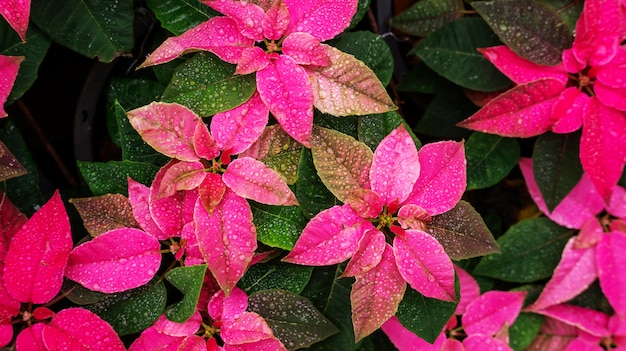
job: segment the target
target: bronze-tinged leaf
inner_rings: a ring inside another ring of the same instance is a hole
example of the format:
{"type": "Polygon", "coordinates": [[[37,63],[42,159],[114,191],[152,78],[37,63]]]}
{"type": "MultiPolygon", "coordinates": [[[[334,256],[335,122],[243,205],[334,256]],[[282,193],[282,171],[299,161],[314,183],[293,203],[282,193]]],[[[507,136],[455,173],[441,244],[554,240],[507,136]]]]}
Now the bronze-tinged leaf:
{"type": "MultiPolygon", "coordinates": [[[[7,252],[9,243],[13,237],[14,234],[21,229],[22,225],[27,222],[28,218],[23,214],[20,211],[16,206],[12,204],[8,197],[0,191],[0,223],[3,223],[0,226],[0,259],[4,260],[4,256],[7,252]]],[[[2,267],[1,262],[0,260],[0,267],[2,267]]]]}
{"type": "Polygon", "coordinates": [[[373,157],[373,153],[366,145],[347,135],[336,131],[320,127],[314,126],[311,138],[311,150],[314,164],[320,178],[325,186],[342,202],[347,202],[351,194],[357,189],[369,189],[369,173],[373,157]]]}
{"type": "Polygon", "coordinates": [[[24,175],[28,173],[26,169],[16,158],[9,150],[4,143],[0,142],[0,181],[5,181],[5,180],[24,175]]]}
{"type": "Polygon", "coordinates": [[[128,198],[120,194],[109,194],[101,196],[86,198],[81,198],[69,199],[73,203],[83,220],[85,227],[91,236],[96,237],[104,233],[114,229],[125,228],[141,228],[133,216],[132,208],[128,198]]]}
{"type": "Polygon", "coordinates": [[[453,209],[440,215],[434,216],[431,223],[428,224],[426,231],[438,240],[450,258],[454,260],[465,259],[485,255],[491,253],[497,253],[501,252],[499,247],[493,236],[476,210],[468,203],[464,201],[460,201],[453,209]]]}

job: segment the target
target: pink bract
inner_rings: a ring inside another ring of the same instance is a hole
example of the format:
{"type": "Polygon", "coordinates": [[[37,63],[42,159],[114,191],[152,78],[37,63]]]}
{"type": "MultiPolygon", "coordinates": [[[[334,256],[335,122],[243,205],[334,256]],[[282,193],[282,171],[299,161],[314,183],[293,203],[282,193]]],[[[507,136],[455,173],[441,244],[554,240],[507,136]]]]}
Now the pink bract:
{"type": "Polygon", "coordinates": [[[22,41],[26,42],[26,33],[28,28],[30,13],[30,0],[5,0],[0,5],[0,15],[2,15],[13,29],[18,33],[22,41]]]}
{"type": "MultiPolygon", "coordinates": [[[[16,78],[18,73],[19,67],[21,63],[25,58],[21,56],[16,57],[0,55],[0,118],[8,116],[4,109],[4,105],[13,87],[16,78]]],[[[0,12],[2,9],[0,7],[0,12]]]]}

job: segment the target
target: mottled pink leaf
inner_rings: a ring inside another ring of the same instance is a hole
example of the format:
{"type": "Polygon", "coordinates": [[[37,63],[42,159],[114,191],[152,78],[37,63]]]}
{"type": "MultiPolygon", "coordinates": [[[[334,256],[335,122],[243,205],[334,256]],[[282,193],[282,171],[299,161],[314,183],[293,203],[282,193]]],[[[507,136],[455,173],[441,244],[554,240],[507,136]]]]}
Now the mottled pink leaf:
{"type": "Polygon", "coordinates": [[[403,229],[412,229],[425,231],[426,225],[432,221],[432,217],[420,206],[411,204],[407,204],[402,206],[398,212],[398,221],[401,225],[403,229]]]}
{"type": "Polygon", "coordinates": [[[559,116],[559,118],[552,127],[553,132],[561,134],[571,133],[577,130],[582,126],[583,120],[583,112],[590,97],[578,89],[578,87],[568,87],[561,93],[553,107],[552,114],[554,116],[559,116]]]}
{"type": "Polygon", "coordinates": [[[208,304],[207,310],[211,318],[216,321],[237,319],[236,318],[246,311],[248,304],[248,296],[244,291],[237,287],[235,287],[227,297],[221,290],[214,294],[208,304]]]}
{"type": "Polygon", "coordinates": [[[181,35],[177,37],[171,37],[165,40],[139,67],[141,68],[153,65],[165,63],[170,61],[185,53],[202,50],[212,52],[224,61],[231,63],[237,63],[244,49],[253,45],[254,41],[243,36],[240,32],[234,20],[224,17],[215,17],[185,32],[181,35]]]}
{"type": "Polygon", "coordinates": [[[203,124],[201,118],[185,106],[175,103],[154,102],[150,104],[127,112],[128,117],[131,124],[148,144],[159,152],[169,157],[176,158],[182,161],[196,161],[201,158],[196,152],[194,146],[194,136],[198,123],[203,124]]]}
{"type": "Polygon", "coordinates": [[[200,0],[202,2],[235,21],[239,31],[245,37],[257,41],[263,41],[263,26],[265,18],[265,12],[262,8],[255,4],[247,1],[227,0],[200,0]]]}
{"type": "Polygon", "coordinates": [[[605,106],[592,97],[587,105],[584,116],[583,130],[580,145],[580,158],[584,171],[588,174],[602,198],[608,203],[610,199],[612,190],[622,173],[626,159],[626,139],[623,131],[626,131],[626,119],[623,112],[605,106]]]}
{"type": "Polygon", "coordinates": [[[131,205],[133,214],[142,229],[159,240],[165,240],[169,237],[157,226],[150,213],[149,202],[150,188],[140,183],[135,181],[129,177],[128,180],[128,187],[129,201],[131,205]]]}
{"type": "Polygon", "coordinates": [[[349,205],[331,207],[319,213],[309,221],[291,252],[282,261],[298,264],[317,266],[322,266],[340,263],[353,256],[358,248],[358,243],[365,231],[373,226],[359,217],[349,205]]]}
{"type": "Polygon", "coordinates": [[[45,345],[42,337],[42,333],[44,328],[47,324],[40,323],[36,323],[22,330],[18,335],[15,342],[16,346],[16,350],[23,351],[21,350],[36,351],[48,351],[45,345]]]}
{"type": "Polygon", "coordinates": [[[107,293],[121,292],[144,285],[154,276],[161,263],[160,244],[156,238],[140,230],[132,228],[123,228],[110,231],[74,248],[70,254],[65,273],[66,277],[79,283],[91,290],[107,293]]]}
{"type": "Polygon", "coordinates": [[[243,312],[235,318],[224,320],[221,329],[220,335],[226,344],[231,344],[236,345],[250,343],[272,338],[273,334],[270,328],[262,317],[256,313],[252,312],[243,312]]]}
{"type": "Polygon", "coordinates": [[[406,289],[406,284],[404,279],[398,270],[394,257],[393,249],[387,244],[385,244],[385,249],[382,254],[382,257],[378,265],[363,274],[356,277],[356,282],[353,284],[350,296],[352,308],[352,318],[355,335],[355,339],[357,342],[370,334],[379,328],[390,318],[395,315],[399,304],[403,297],[406,289]]]}
{"type": "Polygon", "coordinates": [[[457,315],[462,315],[465,313],[467,305],[477,299],[480,295],[480,289],[475,279],[468,273],[457,265],[454,265],[455,270],[459,280],[460,286],[460,295],[459,302],[456,308],[455,313],[457,315]]]}
{"type": "Polygon", "coordinates": [[[309,148],[313,117],[313,93],[309,77],[303,68],[296,64],[290,56],[281,55],[273,61],[264,69],[257,72],[256,78],[258,91],[263,102],[285,131],[296,140],[309,148]]]}
{"type": "Polygon", "coordinates": [[[178,351],[178,347],[181,345],[185,338],[185,336],[172,336],[158,332],[154,326],[152,326],[144,330],[133,342],[127,351],[178,351]]]}
{"type": "Polygon", "coordinates": [[[554,116],[552,112],[553,106],[558,100],[560,94],[565,88],[565,84],[557,79],[549,78],[544,78],[517,86],[492,100],[481,109],[467,119],[457,124],[457,126],[477,131],[509,137],[520,137],[524,138],[539,135],[549,131],[560,116],[554,116]]]}
{"type": "Polygon", "coordinates": [[[553,78],[565,84],[568,80],[568,74],[565,70],[562,64],[555,66],[549,66],[539,65],[521,57],[505,45],[485,48],[479,48],[478,51],[490,61],[495,66],[510,79],[517,84],[523,84],[544,78],[553,78]]]}
{"type": "Polygon", "coordinates": [[[487,292],[469,304],[466,308],[465,314],[462,317],[462,323],[464,329],[468,335],[475,334],[495,335],[503,326],[511,326],[520,312],[526,295],[525,291],[512,292],[498,291],[493,290],[487,292]]]}
{"type": "Polygon", "coordinates": [[[415,184],[411,193],[404,202],[406,204],[413,204],[421,206],[432,216],[446,212],[453,208],[459,201],[465,190],[466,186],[466,163],[464,146],[463,142],[441,141],[443,142],[431,143],[423,146],[418,153],[421,166],[420,174],[415,184]]]}
{"type": "Polygon", "coordinates": [[[624,9],[620,5],[620,0],[604,0],[602,1],[587,1],[584,6],[583,10],[575,28],[576,35],[573,44],[572,50],[577,60],[582,63],[588,63],[593,66],[597,66],[605,64],[611,60],[620,48],[619,46],[624,34],[624,20],[623,13],[624,9]]]}
{"type": "Polygon", "coordinates": [[[434,238],[425,232],[417,230],[406,230],[404,238],[397,236],[394,239],[393,246],[395,257],[398,269],[402,276],[409,284],[414,289],[427,297],[448,301],[456,301],[456,295],[454,285],[455,278],[453,265],[440,243],[434,238]]]}
{"type": "Polygon", "coordinates": [[[160,169],[157,173],[150,188],[149,201],[149,206],[151,217],[164,234],[168,237],[178,236],[183,227],[183,208],[184,194],[180,192],[168,197],[158,199],[158,192],[160,185],[167,170],[176,164],[178,160],[172,160],[160,169]]]}
{"type": "Polygon", "coordinates": [[[189,335],[183,340],[181,344],[176,351],[207,351],[206,342],[202,336],[196,335],[189,335]]]}
{"type": "Polygon", "coordinates": [[[170,320],[164,315],[159,316],[159,317],[154,323],[152,327],[158,332],[166,335],[175,336],[185,336],[193,334],[198,331],[201,325],[202,321],[202,316],[197,310],[188,320],[182,323],[178,323],[170,320]]]}
{"type": "Polygon", "coordinates": [[[129,227],[136,228],[140,227],[133,215],[132,208],[128,198],[121,194],[104,194],[106,195],[84,198],[72,198],[68,201],[73,204],[81,217],[84,226],[93,238],[105,232],[115,229],[129,227]]]}
{"type": "Polygon", "coordinates": [[[285,38],[282,48],[284,54],[290,56],[297,64],[304,65],[329,66],[331,63],[325,48],[314,37],[307,33],[299,32],[291,34],[285,38]]]}
{"type": "Polygon", "coordinates": [[[256,241],[256,231],[252,221],[252,214],[248,202],[230,190],[226,190],[223,199],[210,215],[201,203],[197,202],[194,211],[194,216],[196,224],[196,235],[199,247],[210,270],[222,289],[228,294],[234,287],[245,272],[257,246],[256,241]]]}
{"type": "Polygon", "coordinates": [[[597,337],[604,337],[610,335],[607,329],[608,321],[608,316],[601,312],[587,308],[571,305],[562,304],[556,305],[535,312],[550,317],[567,324],[575,327],[597,337]]]}
{"type": "Polygon", "coordinates": [[[202,162],[179,162],[168,168],[160,182],[156,200],[174,195],[178,191],[195,189],[202,183],[207,173],[202,162]]]}
{"type": "Polygon", "coordinates": [[[548,210],[539,188],[534,178],[534,174],[532,168],[532,160],[528,158],[522,158],[519,162],[519,166],[525,179],[528,190],[531,196],[541,211],[552,220],[561,225],[570,228],[580,228],[586,220],[594,216],[601,211],[604,205],[602,200],[595,189],[588,176],[584,173],[578,184],[572,190],[551,213],[548,210]]]}
{"type": "Polygon", "coordinates": [[[322,112],[337,116],[361,115],[388,112],[398,109],[373,71],[361,61],[350,55],[330,46],[322,44],[331,62],[329,66],[320,67],[316,66],[307,68],[307,72],[313,79],[314,106],[322,112]]]}
{"type": "Polygon", "coordinates": [[[92,312],[81,308],[68,308],[57,313],[50,323],[43,328],[42,335],[44,343],[48,351],[60,351],[64,350],[81,351],[124,351],[125,348],[117,334],[109,324],[92,312]]]}
{"type": "Polygon", "coordinates": [[[72,248],[72,239],[69,219],[58,191],[55,192],[51,199],[25,223],[15,235],[10,243],[5,257],[4,276],[5,287],[7,291],[13,298],[22,302],[31,302],[37,304],[42,304],[48,302],[57,295],[62,285],[63,275],[69,254],[72,248]]]}
{"type": "Polygon", "coordinates": [[[364,218],[376,218],[381,212],[383,208],[383,204],[381,200],[379,195],[375,192],[371,190],[365,189],[358,189],[353,191],[346,199],[346,201],[358,215],[364,218]]]}
{"type": "Polygon", "coordinates": [[[13,29],[18,33],[23,43],[26,41],[26,33],[28,28],[30,13],[30,0],[3,0],[0,6],[0,15],[2,15],[13,29]]]}
{"type": "Polygon", "coordinates": [[[298,201],[293,193],[280,175],[270,168],[261,162],[249,157],[241,157],[229,164],[227,170],[222,176],[224,183],[239,196],[265,204],[281,206],[290,206],[297,205],[298,201]]]}
{"type": "Polygon", "coordinates": [[[2,141],[0,141],[0,181],[4,182],[6,180],[13,178],[19,177],[23,175],[28,174],[28,171],[19,161],[2,141]]]}
{"type": "Polygon", "coordinates": [[[270,61],[270,56],[262,48],[255,46],[248,48],[244,49],[236,67],[235,74],[241,75],[250,74],[263,69],[269,65],[270,61]]]}
{"type": "Polygon", "coordinates": [[[489,335],[479,334],[469,336],[463,340],[463,345],[466,351],[514,351],[511,347],[504,342],[497,339],[489,335]]]}
{"type": "MultiPolygon", "coordinates": [[[[11,91],[18,73],[19,67],[24,58],[23,56],[8,56],[0,55],[0,118],[5,117],[8,115],[4,109],[4,105],[11,91]]],[[[0,7],[0,12],[2,9],[0,7]]]]}
{"type": "Polygon", "coordinates": [[[417,350],[422,351],[440,351],[446,339],[446,335],[443,331],[432,345],[431,344],[420,338],[412,332],[407,329],[400,323],[398,319],[394,316],[387,320],[381,327],[383,331],[389,338],[396,348],[400,351],[413,351],[417,350]]]}
{"type": "Polygon", "coordinates": [[[269,115],[269,112],[256,92],[247,102],[229,111],[218,113],[212,119],[210,129],[221,150],[229,150],[233,154],[238,154],[249,148],[259,137],[262,133],[267,123],[269,115]]]}
{"type": "Polygon", "coordinates": [[[604,236],[597,246],[597,263],[600,286],[604,294],[617,314],[626,315],[626,277],[623,273],[623,267],[626,267],[626,257],[623,252],[626,252],[626,235],[619,232],[611,232],[604,235],[604,236]]]}
{"type": "MultiPolygon", "coordinates": [[[[267,10],[263,24],[263,33],[266,38],[272,40],[278,40],[282,38],[289,25],[289,11],[283,0],[279,0],[277,1],[272,1],[271,7],[267,10]]],[[[283,52],[284,50],[284,41],[283,43],[283,52]]]]}
{"type": "Polygon", "coordinates": [[[290,22],[288,33],[297,32],[303,32],[311,34],[319,41],[325,41],[333,38],[339,34],[348,27],[352,18],[356,12],[358,0],[311,0],[307,1],[291,0],[284,0],[289,10],[290,22]]]}
{"type": "Polygon", "coordinates": [[[196,123],[195,130],[193,136],[193,146],[197,155],[201,158],[203,158],[207,160],[211,160],[215,158],[220,155],[220,150],[217,143],[210,133],[206,125],[201,121],[196,123]]]}
{"type": "Polygon", "coordinates": [[[596,251],[595,247],[579,249],[574,247],[577,238],[571,238],[564,249],[561,260],[556,268],[552,277],[545,286],[541,294],[533,304],[526,308],[531,311],[544,309],[550,306],[559,304],[567,301],[578,295],[589,287],[593,281],[597,278],[596,257],[596,251]]]}
{"type": "Polygon", "coordinates": [[[557,320],[547,317],[546,318],[537,336],[526,350],[531,351],[560,350],[565,350],[567,345],[577,336],[577,332],[576,328],[557,320]]]}
{"type": "Polygon", "coordinates": [[[384,234],[377,229],[372,228],[365,231],[359,242],[357,251],[356,251],[343,272],[342,276],[359,276],[370,270],[378,265],[381,259],[386,246],[386,239],[384,234]]]}
{"type": "Polygon", "coordinates": [[[599,241],[603,238],[604,234],[604,230],[597,217],[591,217],[584,223],[575,239],[573,248],[580,249],[595,247],[599,241]]]}
{"type": "Polygon", "coordinates": [[[402,203],[411,193],[420,173],[420,163],[417,150],[413,140],[402,124],[382,140],[374,152],[370,174],[370,181],[371,189],[379,195],[384,205],[387,206],[392,203],[402,203]]]}

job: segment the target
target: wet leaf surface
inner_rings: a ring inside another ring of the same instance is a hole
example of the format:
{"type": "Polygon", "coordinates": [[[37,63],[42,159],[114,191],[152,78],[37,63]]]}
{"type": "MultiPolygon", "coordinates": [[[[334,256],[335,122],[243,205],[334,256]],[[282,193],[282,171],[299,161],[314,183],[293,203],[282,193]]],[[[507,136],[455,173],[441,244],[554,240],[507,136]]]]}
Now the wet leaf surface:
{"type": "Polygon", "coordinates": [[[518,142],[513,139],[501,137],[496,135],[486,134],[475,132],[470,137],[465,144],[467,163],[467,175],[468,181],[467,190],[485,188],[495,185],[508,175],[517,163],[520,157],[520,148],[518,142]]]}
{"type": "Polygon", "coordinates": [[[453,20],[460,18],[464,9],[462,0],[422,0],[400,14],[390,19],[389,24],[393,27],[401,30],[409,34],[417,36],[426,37],[438,29],[445,24],[453,20]]]}
{"type": "Polygon", "coordinates": [[[218,13],[202,3],[185,0],[148,0],[147,4],[160,22],[162,26],[175,35],[179,35],[191,28],[219,14],[218,13]]]}
{"type": "Polygon", "coordinates": [[[125,227],[140,228],[134,217],[130,203],[126,197],[120,194],[109,194],[97,197],[70,199],[70,203],[74,204],[79,213],[88,232],[94,237],[111,230],[125,227]]]}
{"type": "Polygon", "coordinates": [[[390,50],[383,38],[380,36],[368,31],[353,32],[345,33],[331,43],[334,47],[344,52],[352,55],[363,62],[373,71],[384,86],[388,85],[391,79],[393,71],[393,58],[390,50]]]}
{"type": "Polygon", "coordinates": [[[281,289],[290,291],[297,294],[301,293],[304,288],[311,278],[313,267],[309,267],[273,261],[268,263],[254,265],[249,268],[238,284],[248,295],[256,293],[263,290],[276,289],[281,289]]]}
{"type": "Polygon", "coordinates": [[[398,307],[397,317],[404,327],[410,330],[421,338],[431,343],[435,341],[440,334],[443,328],[455,311],[456,303],[426,297],[413,289],[408,288],[405,293],[404,297],[398,307]]]}
{"type": "Polygon", "coordinates": [[[168,319],[175,322],[182,323],[192,316],[196,309],[205,273],[207,269],[207,265],[203,264],[201,265],[188,266],[175,268],[166,273],[165,278],[184,294],[183,299],[179,302],[166,308],[165,314],[168,319]]]}
{"type": "Polygon", "coordinates": [[[6,146],[5,144],[0,141],[0,181],[2,181],[27,174],[27,170],[16,158],[6,146]]]}
{"type": "Polygon", "coordinates": [[[396,112],[389,112],[382,114],[361,116],[358,121],[358,140],[366,144],[371,150],[375,150],[379,143],[392,131],[402,124],[411,136],[418,150],[421,148],[421,143],[418,138],[414,135],[409,126],[404,120],[401,115],[396,112]]]}
{"type": "Polygon", "coordinates": [[[339,203],[335,197],[324,185],[315,168],[312,155],[310,149],[303,148],[298,166],[298,175],[296,191],[296,196],[300,204],[301,211],[306,218],[313,218],[316,214],[339,203]]]}
{"type": "Polygon", "coordinates": [[[158,171],[159,167],[151,164],[142,162],[126,161],[92,162],[84,161],[77,161],[80,171],[93,194],[97,196],[113,193],[121,194],[127,196],[128,192],[127,178],[129,177],[143,184],[150,184],[158,171]]]}
{"type": "Polygon", "coordinates": [[[253,221],[257,229],[257,239],[266,245],[283,249],[288,251],[292,249],[307,223],[307,219],[303,216],[299,206],[273,206],[256,203],[252,203],[251,206],[253,217],[253,221]]]}

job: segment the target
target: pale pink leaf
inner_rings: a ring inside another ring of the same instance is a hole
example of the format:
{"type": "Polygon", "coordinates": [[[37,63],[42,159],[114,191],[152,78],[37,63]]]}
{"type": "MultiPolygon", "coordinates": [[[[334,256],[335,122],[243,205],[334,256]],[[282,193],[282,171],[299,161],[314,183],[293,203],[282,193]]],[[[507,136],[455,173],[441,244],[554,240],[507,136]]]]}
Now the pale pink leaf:
{"type": "Polygon", "coordinates": [[[236,67],[235,74],[241,75],[250,74],[263,69],[269,65],[270,61],[270,56],[262,48],[255,46],[248,48],[244,49],[236,67]]]}
{"type": "Polygon", "coordinates": [[[140,230],[132,228],[123,228],[110,231],[76,247],[70,254],[65,273],[66,277],[77,282],[91,290],[107,293],[112,293],[124,291],[144,285],[154,276],[159,267],[161,262],[160,243],[156,238],[140,230]]]}
{"type": "Polygon", "coordinates": [[[18,73],[20,64],[24,60],[24,56],[8,56],[0,55],[0,118],[5,117],[8,115],[4,109],[4,105],[11,91],[18,73]]]}
{"type": "Polygon", "coordinates": [[[307,33],[299,32],[291,34],[285,38],[282,48],[284,54],[290,56],[297,64],[304,65],[329,66],[331,63],[325,48],[314,37],[307,33]]]}
{"type": "Polygon", "coordinates": [[[152,217],[149,204],[150,188],[140,183],[135,181],[129,177],[128,180],[128,187],[129,201],[131,204],[133,214],[142,229],[159,240],[165,240],[169,237],[161,230],[152,217]]]}
{"type": "Polygon", "coordinates": [[[608,316],[601,312],[587,308],[573,305],[559,304],[561,305],[555,305],[539,311],[535,312],[555,319],[566,324],[573,326],[594,336],[601,337],[605,337],[609,335],[607,328],[608,324],[608,316]]]}
{"type": "Polygon", "coordinates": [[[597,263],[600,286],[604,294],[617,314],[626,315],[626,277],[621,273],[626,264],[626,257],[623,252],[626,252],[626,235],[619,232],[611,232],[604,235],[604,236],[597,246],[597,263]]]}
{"type": "Polygon", "coordinates": [[[381,327],[382,331],[387,335],[396,348],[400,351],[413,351],[417,350],[424,351],[440,351],[446,339],[446,335],[443,331],[433,344],[429,343],[422,339],[406,328],[399,322],[398,318],[394,316],[387,320],[381,327]]]}
{"type": "Polygon", "coordinates": [[[337,116],[363,115],[395,111],[397,107],[388,95],[386,90],[372,70],[361,61],[350,55],[330,46],[322,44],[331,62],[329,66],[320,67],[318,66],[306,68],[313,81],[314,106],[322,112],[337,116]]]}
{"type": "Polygon", "coordinates": [[[196,128],[199,123],[203,125],[201,118],[185,106],[175,103],[152,102],[151,104],[126,112],[132,126],[141,135],[142,139],[157,151],[169,157],[190,162],[199,160],[200,156],[196,153],[194,145],[194,135],[196,132],[196,128]]]}
{"type": "Polygon", "coordinates": [[[202,183],[207,173],[204,166],[201,162],[196,161],[194,162],[179,162],[168,168],[166,172],[164,173],[157,192],[156,200],[174,195],[177,191],[195,189],[202,183]]]}
{"type": "Polygon", "coordinates": [[[462,323],[464,329],[468,335],[477,334],[494,335],[499,332],[501,328],[512,325],[520,312],[526,295],[526,291],[511,292],[491,290],[482,295],[477,299],[467,305],[465,313],[462,317],[462,323]]]}
{"type": "Polygon", "coordinates": [[[352,308],[352,318],[355,335],[355,341],[359,341],[379,328],[390,318],[395,315],[399,304],[403,297],[406,289],[406,282],[398,270],[394,257],[393,249],[386,243],[385,248],[382,254],[382,257],[378,265],[363,274],[356,277],[356,282],[353,284],[350,296],[352,308]]]}
{"type": "Polygon", "coordinates": [[[440,243],[434,238],[425,232],[417,230],[406,230],[404,238],[397,236],[394,238],[393,247],[398,269],[402,276],[409,284],[414,289],[427,297],[448,301],[456,301],[456,295],[454,285],[455,276],[452,262],[445,252],[440,243]]]}
{"type": "Polygon", "coordinates": [[[284,0],[289,10],[290,22],[288,33],[297,32],[303,32],[311,34],[319,41],[325,41],[334,38],[348,27],[352,18],[356,12],[358,0],[311,0],[307,1],[291,0],[284,0]]]}
{"type": "MultiPolygon", "coordinates": [[[[272,4],[265,14],[265,19],[263,23],[263,33],[266,38],[272,40],[278,40],[282,38],[289,25],[289,11],[283,0],[279,0],[275,1],[272,1],[272,4]]],[[[284,41],[283,43],[283,52],[284,50],[284,41]]]]}
{"type": "Polygon", "coordinates": [[[398,212],[398,221],[403,229],[412,229],[425,231],[426,225],[432,221],[432,217],[421,206],[410,204],[408,204],[401,207],[398,212]]]}
{"type": "Polygon", "coordinates": [[[24,329],[18,334],[15,342],[16,350],[20,351],[24,350],[33,351],[48,351],[45,345],[42,337],[42,333],[44,328],[47,324],[40,323],[36,323],[24,329]]]}
{"type": "Polygon", "coordinates": [[[356,251],[343,272],[342,277],[347,276],[359,276],[377,266],[382,258],[386,245],[386,239],[384,234],[377,229],[372,228],[365,231],[359,242],[357,251],[356,251]]]}
{"type": "Polygon", "coordinates": [[[13,29],[18,33],[23,43],[26,41],[26,33],[28,28],[30,13],[30,0],[3,0],[0,4],[0,15],[2,15],[13,29]]]}
{"type": "Polygon", "coordinates": [[[149,201],[149,209],[152,218],[167,238],[179,235],[183,225],[183,207],[184,195],[182,192],[178,192],[171,196],[159,199],[158,192],[161,183],[167,170],[176,164],[178,160],[172,160],[160,169],[157,173],[150,188],[149,201]]]}
{"type": "Polygon", "coordinates": [[[612,59],[620,48],[620,43],[623,39],[624,31],[624,26],[623,8],[620,0],[606,0],[604,1],[589,1],[584,4],[584,7],[575,29],[576,35],[573,43],[572,50],[577,60],[582,63],[588,63],[594,66],[604,65],[612,59]]]}
{"type": "Polygon", "coordinates": [[[248,304],[248,296],[242,289],[235,287],[227,297],[221,290],[214,294],[210,300],[207,309],[210,316],[213,320],[218,321],[232,320],[237,318],[246,311],[248,304]]]}
{"type": "Polygon", "coordinates": [[[319,213],[313,218],[309,222],[303,230],[293,249],[282,261],[291,263],[315,266],[322,266],[340,263],[353,256],[358,248],[358,243],[364,232],[372,227],[371,223],[365,221],[348,205],[331,207],[319,213]]]}
{"type": "Polygon", "coordinates": [[[382,201],[377,193],[371,190],[365,189],[355,189],[346,199],[346,201],[358,215],[364,218],[375,218],[382,212],[383,206],[382,201]]]}
{"type": "Polygon", "coordinates": [[[460,200],[466,188],[466,163],[464,146],[463,142],[441,141],[443,142],[431,143],[423,146],[418,153],[421,166],[420,174],[410,194],[404,203],[417,205],[423,208],[432,216],[446,212],[453,208],[460,200]]]}
{"type": "Polygon", "coordinates": [[[182,323],[178,323],[170,320],[163,314],[156,320],[151,328],[153,328],[160,333],[171,336],[175,336],[179,337],[193,334],[198,331],[201,325],[202,319],[200,312],[196,311],[188,320],[182,323]]]}
{"type": "Polygon", "coordinates": [[[171,37],[165,40],[139,67],[141,68],[153,65],[165,63],[170,61],[185,53],[202,50],[212,52],[220,58],[225,61],[233,64],[238,62],[244,49],[253,45],[254,41],[242,35],[239,30],[234,20],[226,17],[215,17],[185,32],[181,35],[177,37],[171,37]]]}
{"type": "Polygon", "coordinates": [[[523,84],[544,78],[554,78],[564,84],[568,82],[568,74],[565,70],[562,64],[554,66],[549,66],[539,65],[521,57],[508,47],[504,45],[485,48],[478,48],[478,51],[490,61],[497,68],[516,84],[523,84]]]}
{"type": "Polygon", "coordinates": [[[554,116],[559,116],[559,118],[551,128],[553,132],[560,134],[564,134],[573,132],[577,130],[582,126],[583,120],[583,112],[585,107],[589,100],[589,96],[582,92],[576,87],[567,87],[560,95],[553,107],[552,114],[554,116]]]}
{"type": "Polygon", "coordinates": [[[259,6],[251,2],[234,0],[202,0],[203,3],[234,20],[240,33],[245,37],[257,41],[263,41],[263,28],[265,17],[265,11],[259,6]]]}
{"type": "Polygon", "coordinates": [[[256,92],[247,102],[229,111],[218,113],[212,119],[210,128],[213,136],[222,150],[230,150],[231,154],[238,154],[249,148],[259,137],[263,132],[269,117],[269,111],[256,92]]]}
{"type": "Polygon", "coordinates": [[[272,338],[273,334],[270,328],[262,317],[256,313],[252,312],[244,312],[232,319],[223,320],[220,335],[226,344],[238,345],[242,344],[251,343],[272,338]]]}
{"type": "Polygon", "coordinates": [[[596,265],[596,247],[577,249],[575,247],[576,238],[570,238],[563,251],[561,260],[556,268],[552,277],[545,286],[541,294],[533,304],[526,309],[532,311],[539,310],[568,301],[586,290],[598,276],[596,265]]]}
{"type": "Polygon", "coordinates": [[[297,64],[290,56],[280,55],[277,59],[273,60],[265,69],[258,71],[256,75],[257,89],[263,102],[285,131],[296,140],[309,148],[313,117],[313,93],[310,79],[305,70],[297,64]]]}
{"type": "Polygon", "coordinates": [[[455,313],[457,315],[463,315],[465,312],[468,305],[475,300],[480,296],[480,288],[477,283],[475,279],[468,273],[457,265],[454,265],[455,270],[459,280],[460,286],[460,295],[459,302],[456,308],[455,313]]]}
{"type": "Polygon", "coordinates": [[[420,162],[417,149],[413,140],[402,124],[382,140],[374,152],[372,163],[370,170],[370,181],[371,189],[379,195],[385,207],[393,203],[399,204],[403,202],[409,195],[412,191],[414,185],[420,174],[420,162]]]}
{"type": "Polygon", "coordinates": [[[580,143],[580,159],[584,170],[590,177],[601,197],[608,203],[610,199],[612,190],[622,173],[626,159],[626,139],[623,134],[626,129],[626,119],[623,112],[605,106],[592,97],[587,105],[584,115],[583,130],[580,143]]]}
{"type": "Polygon", "coordinates": [[[158,332],[154,326],[151,326],[143,331],[133,342],[128,349],[128,351],[178,351],[178,347],[181,345],[185,338],[185,336],[172,336],[158,332]]]}
{"type": "Polygon", "coordinates": [[[222,200],[210,215],[201,203],[197,202],[194,211],[194,216],[196,224],[196,235],[200,250],[210,270],[222,289],[228,294],[244,274],[253,256],[257,246],[256,239],[256,230],[252,222],[252,214],[248,202],[230,190],[226,190],[222,200]]]}
{"type": "Polygon", "coordinates": [[[48,202],[28,220],[14,236],[9,245],[4,261],[4,281],[7,292],[15,299],[19,301],[40,304],[46,303],[53,299],[61,289],[65,267],[73,244],[69,220],[58,189],[48,202]]]}
{"type": "Polygon", "coordinates": [[[56,314],[50,323],[43,328],[42,335],[45,346],[48,351],[60,351],[64,350],[81,351],[124,351],[125,347],[117,334],[109,324],[92,312],[81,308],[71,308],[60,311],[56,314]]]}
{"type": "Polygon", "coordinates": [[[497,339],[489,335],[479,334],[469,336],[463,340],[463,345],[466,351],[514,351],[511,347],[504,342],[497,339]]]}
{"type": "Polygon", "coordinates": [[[565,84],[559,80],[551,78],[544,78],[534,81],[519,85],[492,100],[477,112],[465,120],[457,124],[457,126],[477,131],[508,137],[520,137],[524,138],[539,135],[549,131],[560,116],[554,116],[552,112],[554,104],[557,103],[560,94],[565,88],[565,84]]]}
{"type": "Polygon", "coordinates": [[[290,206],[297,205],[298,201],[293,193],[280,175],[270,168],[261,162],[249,157],[241,157],[229,164],[227,170],[222,176],[224,183],[239,196],[265,204],[281,206],[290,206]]]}

